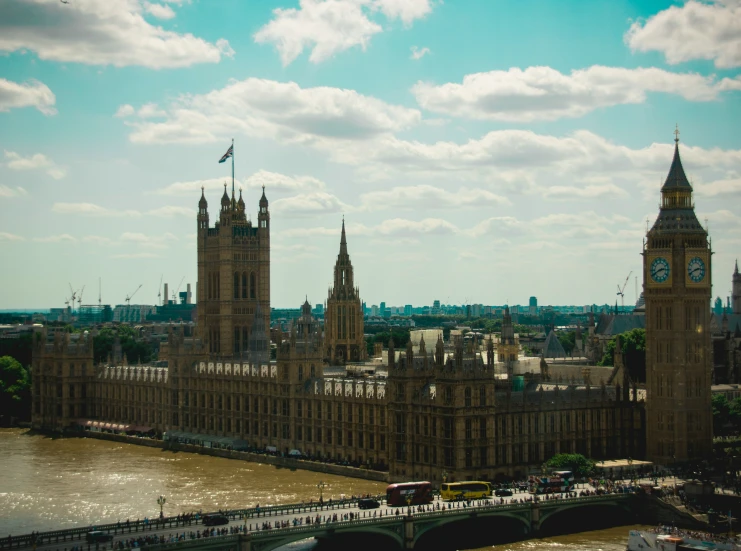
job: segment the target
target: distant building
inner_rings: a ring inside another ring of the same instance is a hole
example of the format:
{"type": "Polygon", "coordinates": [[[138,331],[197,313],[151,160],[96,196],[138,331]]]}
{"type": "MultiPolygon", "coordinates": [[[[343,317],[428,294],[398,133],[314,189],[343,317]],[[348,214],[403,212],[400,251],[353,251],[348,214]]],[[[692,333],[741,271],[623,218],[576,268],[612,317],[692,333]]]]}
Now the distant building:
{"type": "Polygon", "coordinates": [[[113,321],[123,323],[140,323],[146,320],[148,316],[156,311],[156,307],[153,305],[130,305],[117,305],[113,310],[113,321]]]}
{"type": "Polygon", "coordinates": [[[405,316],[411,316],[412,314],[413,308],[411,304],[408,304],[404,306],[404,310],[403,312],[405,316]]]}
{"type": "Polygon", "coordinates": [[[529,314],[532,315],[537,315],[538,311],[538,306],[537,297],[533,296],[531,296],[529,300],[529,314]]]}

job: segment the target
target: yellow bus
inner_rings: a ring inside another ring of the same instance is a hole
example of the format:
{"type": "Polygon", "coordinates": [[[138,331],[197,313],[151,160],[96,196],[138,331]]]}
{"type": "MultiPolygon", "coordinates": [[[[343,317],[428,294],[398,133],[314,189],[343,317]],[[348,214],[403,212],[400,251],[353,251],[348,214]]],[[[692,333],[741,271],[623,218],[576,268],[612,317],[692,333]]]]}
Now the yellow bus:
{"type": "Polygon", "coordinates": [[[444,500],[461,500],[486,498],[492,495],[491,485],[489,482],[477,481],[465,481],[467,482],[443,483],[441,486],[441,498],[444,500]]]}

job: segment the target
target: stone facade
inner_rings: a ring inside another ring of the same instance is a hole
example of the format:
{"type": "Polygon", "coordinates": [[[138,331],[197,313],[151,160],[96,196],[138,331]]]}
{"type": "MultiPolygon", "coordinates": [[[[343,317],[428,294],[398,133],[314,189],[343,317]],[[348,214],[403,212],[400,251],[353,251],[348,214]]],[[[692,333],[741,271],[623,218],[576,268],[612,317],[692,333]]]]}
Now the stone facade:
{"type": "Polygon", "coordinates": [[[711,251],[707,233],[696,217],[692,200],[692,188],[682,168],[677,139],[675,145],[674,158],[667,178],[661,190],[662,199],[659,214],[645,241],[643,282],[645,302],[647,405],[647,439],[649,459],[661,464],[700,459],[712,452],[712,422],[711,397],[712,359],[710,317],[711,281],[711,251]]]}
{"type": "MultiPolygon", "coordinates": [[[[617,377],[615,385],[563,384],[550,382],[537,374],[526,378],[524,391],[512,391],[512,381],[496,358],[493,339],[459,338],[445,344],[441,336],[428,348],[423,338],[403,351],[396,351],[391,340],[386,365],[375,365],[371,376],[362,368],[366,353],[360,299],[348,253],[344,225],[335,270],[335,282],[327,301],[327,319],[324,331],[312,316],[308,301],[287,335],[275,332],[276,360],[270,360],[267,324],[269,313],[269,217],[264,192],[256,229],[245,219],[243,203],[224,195],[219,226],[209,229],[206,199],[202,196],[198,213],[198,325],[194,336],[186,338],[182,330],[171,330],[164,350],[168,361],[148,366],[133,366],[117,355],[103,365],[93,366],[92,337],[41,333],[36,341],[33,362],[33,426],[58,431],[91,426],[100,430],[145,431],[203,435],[225,444],[238,443],[260,449],[272,446],[285,453],[295,448],[310,456],[389,469],[392,480],[424,478],[437,483],[443,480],[487,479],[528,474],[557,452],[579,452],[595,458],[624,457],[642,458],[645,446],[644,394],[617,377]],[[340,375],[324,374],[327,366],[346,364],[340,375]]],[[[518,342],[509,322],[499,350],[505,363],[517,358],[518,342]]]]}

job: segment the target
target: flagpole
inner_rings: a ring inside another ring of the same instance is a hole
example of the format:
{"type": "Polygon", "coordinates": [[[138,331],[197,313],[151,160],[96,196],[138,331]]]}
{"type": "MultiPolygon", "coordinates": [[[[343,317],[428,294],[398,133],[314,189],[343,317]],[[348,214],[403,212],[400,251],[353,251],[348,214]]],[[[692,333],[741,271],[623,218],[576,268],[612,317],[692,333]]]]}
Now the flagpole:
{"type": "Polygon", "coordinates": [[[231,154],[232,160],[232,198],[236,197],[235,196],[235,192],[234,173],[234,150],[233,146],[234,142],[234,139],[232,139],[232,156],[231,154]]]}

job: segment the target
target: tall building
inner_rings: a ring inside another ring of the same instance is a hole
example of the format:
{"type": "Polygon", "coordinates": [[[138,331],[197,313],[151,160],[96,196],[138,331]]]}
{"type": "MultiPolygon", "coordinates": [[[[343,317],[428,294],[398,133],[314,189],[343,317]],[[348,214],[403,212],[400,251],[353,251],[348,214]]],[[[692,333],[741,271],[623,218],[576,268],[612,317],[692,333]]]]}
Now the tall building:
{"type": "Polygon", "coordinates": [[[538,306],[537,297],[533,296],[531,296],[529,300],[529,314],[532,315],[537,315],[538,311],[538,306]]]}
{"type": "Polygon", "coordinates": [[[343,218],[342,226],[340,248],[334,270],[334,286],[329,291],[325,312],[325,348],[327,360],[333,365],[341,365],[347,361],[356,362],[366,360],[367,352],[364,334],[364,319],[359,290],[354,285],[353,267],[348,254],[344,222],[343,218]]]}
{"type": "Polygon", "coordinates": [[[234,189],[230,200],[225,183],[219,218],[213,227],[209,227],[208,205],[203,190],[197,217],[198,291],[198,325],[201,337],[209,353],[216,357],[230,358],[246,353],[254,315],[258,305],[265,318],[265,325],[270,326],[270,218],[264,189],[259,202],[258,223],[255,227],[246,216],[245,203],[240,192],[239,199],[235,200],[234,189]]]}
{"type": "Polygon", "coordinates": [[[650,459],[662,465],[701,458],[712,451],[712,418],[710,389],[712,372],[712,361],[710,321],[711,277],[711,251],[707,233],[695,216],[691,186],[684,172],[679,154],[677,133],[673,160],[667,178],[661,189],[661,205],[657,219],[648,233],[644,250],[644,272],[643,277],[645,301],[647,385],[647,452],[650,459]]]}
{"type": "Polygon", "coordinates": [[[732,310],[734,314],[741,315],[741,274],[739,273],[738,262],[736,260],[735,268],[732,279],[732,310]]]}

